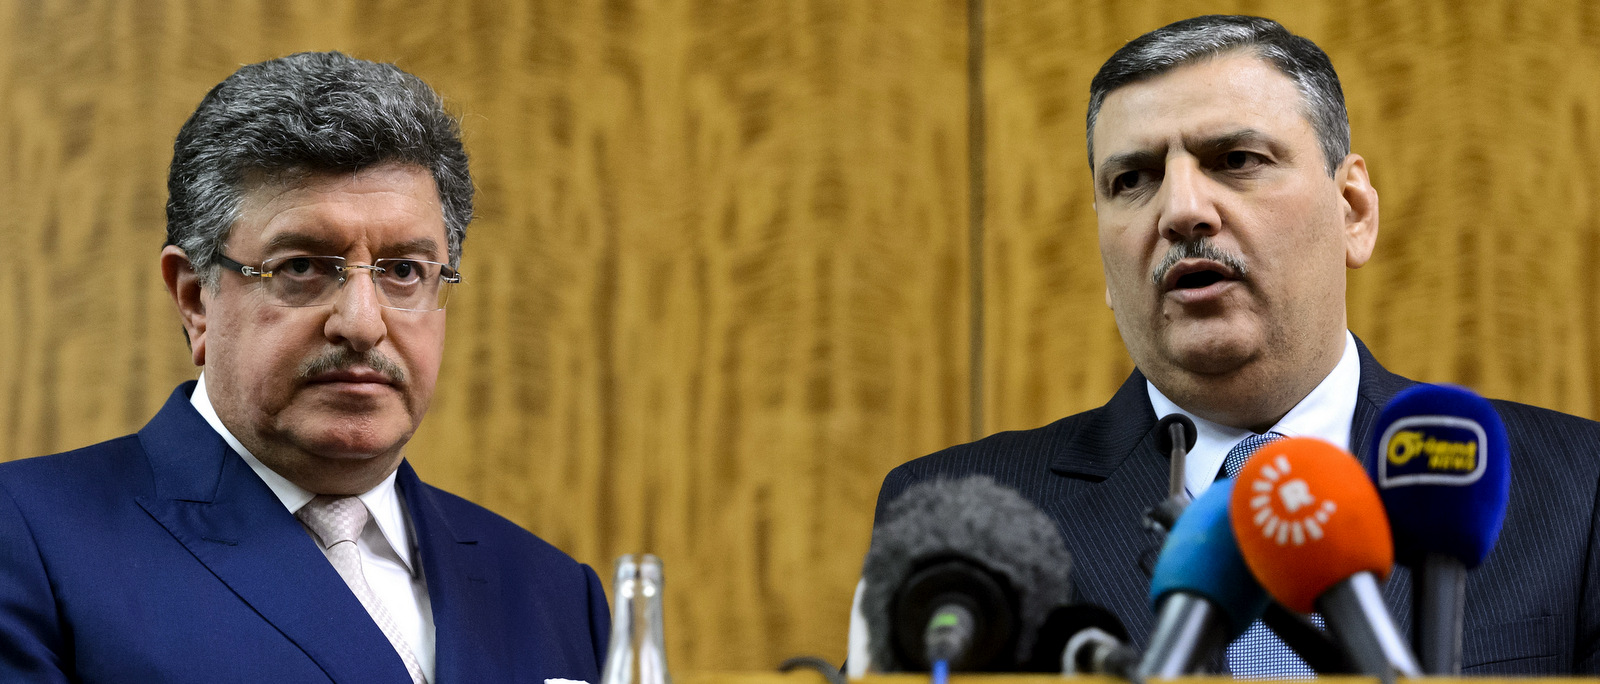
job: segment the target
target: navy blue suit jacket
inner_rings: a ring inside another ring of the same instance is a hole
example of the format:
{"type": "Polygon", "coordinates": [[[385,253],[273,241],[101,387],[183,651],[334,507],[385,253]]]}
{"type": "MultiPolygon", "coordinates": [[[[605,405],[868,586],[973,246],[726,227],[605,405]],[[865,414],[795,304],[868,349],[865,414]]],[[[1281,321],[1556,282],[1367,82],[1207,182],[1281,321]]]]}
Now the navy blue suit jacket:
{"type": "MultiPolygon", "coordinates": [[[[1511,447],[1511,499],[1502,534],[1487,561],[1468,575],[1463,673],[1551,674],[1600,672],[1600,440],[1600,423],[1512,402],[1495,401],[1507,428],[1511,447]]],[[[1166,497],[1169,459],[1155,448],[1153,413],[1142,374],[1136,370],[1106,405],[1033,430],[1000,433],[908,462],[889,473],[878,498],[878,514],[909,485],[932,478],[987,474],[1033,501],[1057,523],[1074,558],[1073,579],[1078,598],[1111,609],[1125,624],[1136,643],[1146,643],[1154,623],[1147,601],[1150,562],[1158,551],[1154,535],[1141,527],[1143,510],[1166,497]]],[[[1367,445],[1380,410],[1396,393],[1414,383],[1385,370],[1358,340],[1361,374],[1350,444],[1367,445]]],[[[1406,568],[1396,567],[1385,586],[1385,599],[1403,631],[1410,630],[1410,579],[1406,568]]]]}
{"type": "MultiPolygon", "coordinates": [[[[262,481],[190,405],[187,382],[139,433],[71,452],[0,464],[0,682],[408,682],[408,674],[394,649],[308,534],[262,481]]],[[[597,682],[609,632],[609,615],[602,587],[594,572],[514,524],[478,506],[421,482],[404,462],[396,479],[414,527],[436,630],[436,683],[542,682],[551,677],[597,682]]]]}

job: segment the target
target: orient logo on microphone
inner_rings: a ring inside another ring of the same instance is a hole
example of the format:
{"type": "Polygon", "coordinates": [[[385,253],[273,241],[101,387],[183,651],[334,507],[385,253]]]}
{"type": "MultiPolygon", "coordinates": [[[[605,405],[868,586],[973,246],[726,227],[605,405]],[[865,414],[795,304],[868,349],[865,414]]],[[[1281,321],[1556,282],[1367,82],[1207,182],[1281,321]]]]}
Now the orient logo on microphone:
{"type": "Polygon", "coordinates": [[[1378,442],[1377,483],[1383,489],[1411,485],[1442,485],[1465,486],[1477,482],[1485,473],[1487,460],[1484,456],[1487,443],[1486,431],[1478,422],[1457,416],[1423,415],[1399,419],[1389,426],[1378,442]]]}
{"type": "Polygon", "coordinates": [[[1278,455],[1259,470],[1259,476],[1250,483],[1252,494],[1249,505],[1253,513],[1252,520],[1263,536],[1281,546],[1288,545],[1301,546],[1307,542],[1321,540],[1324,535],[1323,528],[1338,508],[1331,499],[1318,500],[1307,481],[1294,476],[1289,459],[1283,455],[1278,455]]]}

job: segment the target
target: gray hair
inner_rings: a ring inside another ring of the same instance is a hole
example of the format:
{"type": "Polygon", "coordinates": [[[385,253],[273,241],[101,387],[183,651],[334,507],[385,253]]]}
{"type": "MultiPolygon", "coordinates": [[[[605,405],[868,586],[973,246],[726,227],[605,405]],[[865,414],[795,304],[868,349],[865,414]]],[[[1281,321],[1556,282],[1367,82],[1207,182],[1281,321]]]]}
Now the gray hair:
{"type": "Polygon", "coordinates": [[[1175,22],[1141,35],[1115,52],[1104,64],[1091,82],[1087,124],[1089,160],[1092,169],[1094,161],[1093,132],[1102,103],[1110,91],[1160,75],[1177,67],[1236,50],[1250,49],[1294,81],[1304,100],[1305,113],[1316,134],[1325,157],[1330,176],[1334,174],[1350,150],[1348,117],[1339,80],[1327,55],[1309,39],[1292,34],[1279,23],[1260,17],[1233,15],[1208,15],[1175,22]]]}
{"type": "Polygon", "coordinates": [[[252,184],[308,172],[352,172],[388,162],[412,163],[429,171],[441,200],[450,265],[458,265],[467,226],[471,219],[474,190],[457,120],[446,111],[440,97],[424,82],[392,65],[353,58],[338,52],[305,52],[242,67],[209,91],[178,133],[168,179],[167,244],[181,247],[204,283],[214,286],[216,258],[239,215],[241,199],[252,184]]]}

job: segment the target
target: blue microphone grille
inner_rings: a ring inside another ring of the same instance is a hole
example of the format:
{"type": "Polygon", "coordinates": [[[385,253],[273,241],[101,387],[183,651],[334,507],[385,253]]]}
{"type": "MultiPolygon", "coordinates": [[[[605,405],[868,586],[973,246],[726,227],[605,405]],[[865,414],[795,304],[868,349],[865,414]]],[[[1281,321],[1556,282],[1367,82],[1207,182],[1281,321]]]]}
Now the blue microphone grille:
{"type": "Polygon", "coordinates": [[[1186,509],[1167,538],[1153,573],[1149,598],[1152,611],[1159,611],[1162,600],[1171,592],[1184,591],[1203,596],[1215,604],[1227,618],[1230,640],[1243,633],[1267,608],[1269,597],[1246,565],[1240,551],[1229,520],[1229,507],[1234,480],[1226,479],[1215,483],[1186,509]]]}
{"type": "Polygon", "coordinates": [[[1365,464],[1383,499],[1393,530],[1396,556],[1402,563],[1415,564],[1428,552],[1455,557],[1469,568],[1478,566],[1492,549],[1503,523],[1509,495],[1509,447],[1503,422],[1489,401],[1467,389],[1453,386],[1422,384],[1401,392],[1381,411],[1365,464]]]}

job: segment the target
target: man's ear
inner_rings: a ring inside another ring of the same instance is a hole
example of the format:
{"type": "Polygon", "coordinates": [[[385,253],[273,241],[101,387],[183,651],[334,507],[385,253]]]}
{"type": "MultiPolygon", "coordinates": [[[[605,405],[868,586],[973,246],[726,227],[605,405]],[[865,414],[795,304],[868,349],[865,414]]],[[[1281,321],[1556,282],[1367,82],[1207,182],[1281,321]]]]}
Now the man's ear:
{"type": "Polygon", "coordinates": [[[162,275],[167,288],[178,308],[191,351],[193,363],[198,366],[204,366],[207,323],[205,303],[205,288],[184,251],[177,246],[169,245],[162,250],[160,260],[162,275]]]}
{"type": "Polygon", "coordinates": [[[1345,158],[1336,174],[1335,181],[1340,193],[1343,212],[1343,225],[1346,244],[1346,266],[1351,269],[1360,268],[1368,261],[1374,249],[1379,227],[1379,202],[1378,193],[1371,183],[1364,159],[1360,155],[1350,154],[1345,158]]]}

